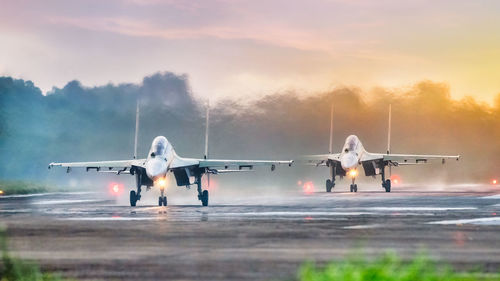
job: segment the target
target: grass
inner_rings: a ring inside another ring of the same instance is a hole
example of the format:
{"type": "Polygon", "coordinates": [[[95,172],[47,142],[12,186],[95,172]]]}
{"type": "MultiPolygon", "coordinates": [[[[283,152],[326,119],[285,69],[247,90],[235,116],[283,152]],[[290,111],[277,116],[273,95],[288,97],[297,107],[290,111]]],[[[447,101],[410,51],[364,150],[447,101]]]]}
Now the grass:
{"type": "Polygon", "coordinates": [[[0,195],[8,195],[25,194],[42,193],[56,191],[61,191],[61,188],[50,185],[25,181],[0,181],[0,190],[2,191],[0,195]]]}
{"type": "Polygon", "coordinates": [[[424,254],[420,254],[416,256],[409,262],[403,262],[396,254],[388,253],[370,261],[357,257],[348,258],[347,260],[330,262],[326,266],[318,267],[313,263],[309,262],[301,266],[298,275],[298,280],[303,281],[335,281],[339,280],[346,281],[432,281],[487,281],[500,280],[500,274],[482,274],[478,272],[458,272],[447,266],[439,266],[424,254]]]}
{"type": "Polygon", "coordinates": [[[4,231],[0,231],[0,245],[2,253],[2,265],[0,268],[0,280],[3,281],[67,281],[70,279],[65,279],[56,274],[50,273],[42,272],[39,267],[35,262],[27,261],[12,257],[8,252],[6,239],[4,231]]]}

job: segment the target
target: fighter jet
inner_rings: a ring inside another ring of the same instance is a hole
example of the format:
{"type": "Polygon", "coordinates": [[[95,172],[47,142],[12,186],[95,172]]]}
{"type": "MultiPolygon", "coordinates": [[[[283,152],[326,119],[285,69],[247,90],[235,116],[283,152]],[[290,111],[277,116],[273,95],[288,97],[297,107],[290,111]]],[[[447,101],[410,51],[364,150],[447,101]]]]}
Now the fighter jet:
{"type": "Polygon", "coordinates": [[[254,166],[269,166],[273,172],[275,169],[276,165],[291,165],[293,160],[281,161],[257,160],[230,160],[208,159],[208,153],[209,109],[208,104],[206,115],[205,154],[203,159],[189,158],[184,158],[177,155],[171,143],[163,136],[157,136],[153,141],[147,157],[143,159],[136,159],[137,147],[137,138],[139,121],[139,102],[136,113],[136,127],[134,153],[134,159],[129,160],[111,161],[83,162],[61,163],[50,163],[48,168],[57,167],[66,167],[68,174],[72,168],[86,168],[86,171],[95,170],[98,172],[113,173],[118,175],[125,174],[135,175],[136,183],[136,190],[130,190],[130,206],[136,206],[136,202],[141,199],[142,186],[146,186],[148,191],[151,187],[156,187],[160,189],[161,195],[158,200],[158,206],[167,206],[167,198],[164,193],[167,184],[166,177],[169,172],[173,173],[176,180],[177,186],[184,186],[188,188],[192,185],[197,185],[198,198],[201,202],[203,206],[208,206],[209,196],[208,190],[203,190],[202,185],[202,177],[205,173],[209,179],[209,174],[216,174],[251,171],[254,166]]]}
{"type": "Polygon", "coordinates": [[[396,166],[424,164],[432,160],[440,160],[444,164],[447,159],[454,159],[459,160],[460,155],[448,156],[450,155],[424,155],[402,154],[391,154],[390,149],[391,123],[391,106],[389,106],[388,131],[388,144],[386,153],[371,153],[366,151],[358,137],[353,134],[347,137],[340,153],[332,153],[333,125],[333,104],[331,111],[329,153],[327,154],[304,156],[304,159],[310,164],[318,166],[327,166],[330,171],[331,179],[326,179],[326,191],[331,192],[335,185],[336,176],[343,177],[347,175],[353,180],[350,186],[350,192],[357,192],[357,185],[355,181],[359,173],[359,167],[362,166],[366,176],[372,176],[381,175],[382,185],[386,192],[391,192],[391,180],[386,178],[386,174],[385,167],[389,167],[389,171],[396,166]]]}

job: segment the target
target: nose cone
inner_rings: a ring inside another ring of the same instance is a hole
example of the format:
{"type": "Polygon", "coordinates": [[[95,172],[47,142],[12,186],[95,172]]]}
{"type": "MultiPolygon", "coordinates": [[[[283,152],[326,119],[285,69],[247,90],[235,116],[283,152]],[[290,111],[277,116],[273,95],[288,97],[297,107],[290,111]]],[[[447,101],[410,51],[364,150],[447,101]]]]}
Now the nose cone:
{"type": "Polygon", "coordinates": [[[167,162],[161,159],[154,159],[154,158],[149,160],[146,164],[146,173],[148,177],[154,180],[156,178],[165,176],[165,175],[167,171],[167,162]]]}
{"type": "Polygon", "coordinates": [[[358,160],[355,154],[353,153],[346,153],[348,154],[344,154],[341,159],[341,165],[343,169],[347,171],[348,170],[354,168],[356,168],[358,164],[358,160]]]}

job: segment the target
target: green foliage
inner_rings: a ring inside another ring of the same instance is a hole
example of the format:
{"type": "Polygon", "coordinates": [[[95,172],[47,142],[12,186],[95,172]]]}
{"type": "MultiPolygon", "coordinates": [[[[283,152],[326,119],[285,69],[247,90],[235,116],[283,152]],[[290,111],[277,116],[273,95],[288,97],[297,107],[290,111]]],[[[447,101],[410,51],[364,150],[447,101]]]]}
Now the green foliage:
{"type": "Polygon", "coordinates": [[[17,258],[11,257],[8,251],[7,246],[6,239],[4,231],[0,231],[0,240],[2,255],[2,267],[0,271],[0,280],[3,281],[62,281],[67,280],[55,274],[49,273],[45,273],[41,272],[40,268],[36,263],[29,261],[25,261],[17,258]]]}
{"type": "Polygon", "coordinates": [[[57,191],[61,190],[57,187],[47,185],[39,183],[30,182],[24,181],[0,181],[0,190],[2,190],[4,195],[23,194],[27,194],[42,193],[52,191],[57,191]]]}
{"type": "Polygon", "coordinates": [[[463,273],[456,272],[447,266],[438,266],[424,254],[420,254],[415,257],[409,262],[403,262],[395,253],[388,253],[372,261],[368,261],[362,258],[356,257],[352,257],[342,261],[335,261],[330,263],[323,267],[318,267],[310,262],[304,264],[300,269],[298,275],[298,279],[302,281],[334,281],[338,280],[361,281],[447,281],[487,281],[500,280],[500,274],[494,274],[488,275],[469,272],[463,273]]]}

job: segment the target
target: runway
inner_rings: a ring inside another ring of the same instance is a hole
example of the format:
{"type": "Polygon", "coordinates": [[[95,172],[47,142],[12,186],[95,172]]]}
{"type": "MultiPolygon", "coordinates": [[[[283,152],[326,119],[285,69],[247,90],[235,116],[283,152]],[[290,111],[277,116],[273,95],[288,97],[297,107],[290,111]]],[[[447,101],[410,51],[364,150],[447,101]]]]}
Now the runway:
{"type": "Polygon", "coordinates": [[[9,246],[14,255],[38,261],[44,269],[61,272],[66,276],[82,279],[119,280],[156,280],[161,279],[194,280],[285,280],[294,276],[299,265],[308,259],[321,263],[357,252],[372,257],[389,250],[394,250],[404,257],[409,257],[423,248],[435,259],[449,263],[463,269],[481,265],[486,271],[498,271],[500,264],[500,187],[487,187],[464,186],[435,191],[409,187],[389,193],[374,191],[319,193],[306,194],[294,193],[217,198],[217,194],[212,195],[210,207],[202,207],[193,199],[191,204],[175,204],[164,207],[154,206],[155,200],[143,200],[137,208],[98,192],[57,193],[26,196],[0,196],[0,217],[9,237],[9,246]]]}

